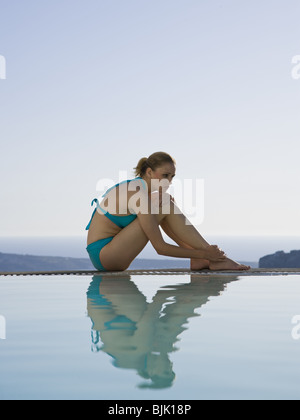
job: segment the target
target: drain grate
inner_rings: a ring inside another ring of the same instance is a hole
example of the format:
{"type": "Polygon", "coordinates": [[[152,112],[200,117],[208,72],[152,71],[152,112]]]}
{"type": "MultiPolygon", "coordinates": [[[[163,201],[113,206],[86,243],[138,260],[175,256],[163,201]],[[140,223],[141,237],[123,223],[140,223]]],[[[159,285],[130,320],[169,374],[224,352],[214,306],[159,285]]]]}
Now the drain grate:
{"type": "Polygon", "coordinates": [[[73,275],[82,276],[80,275],[89,276],[97,275],[113,277],[123,275],[141,275],[145,276],[150,275],[210,275],[236,275],[240,276],[259,275],[283,275],[300,274],[300,269],[291,269],[279,268],[277,269],[252,269],[248,271],[211,271],[209,270],[193,271],[186,269],[165,269],[129,270],[121,272],[103,272],[87,270],[63,271],[51,271],[29,272],[0,272],[0,276],[60,276],[73,275]]]}

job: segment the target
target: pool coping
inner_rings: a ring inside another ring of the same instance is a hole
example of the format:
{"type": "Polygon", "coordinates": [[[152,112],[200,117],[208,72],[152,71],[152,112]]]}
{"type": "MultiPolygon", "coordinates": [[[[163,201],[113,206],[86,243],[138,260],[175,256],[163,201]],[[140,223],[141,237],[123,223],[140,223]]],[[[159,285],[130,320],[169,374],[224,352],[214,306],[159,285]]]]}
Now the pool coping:
{"type": "Polygon", "coordinates": [[[0,272],[0,276],[56,276],[77,275],[75,276],[98,275],[111,277],[115,277],[127,275],[202,275],[206,276],[217,275],[236,275],[240,276],[263,275],[291,275],[300,274],[300,268],[254,268],[247,271],[215,271],[207,270],[193,271],[189,269],[141,269],[121,271],[102,272],[90,270],[72,270],[68,271],[64,270],[58,271],[38,271],[34,272],[30,271],[16,272],[0,272]]]}

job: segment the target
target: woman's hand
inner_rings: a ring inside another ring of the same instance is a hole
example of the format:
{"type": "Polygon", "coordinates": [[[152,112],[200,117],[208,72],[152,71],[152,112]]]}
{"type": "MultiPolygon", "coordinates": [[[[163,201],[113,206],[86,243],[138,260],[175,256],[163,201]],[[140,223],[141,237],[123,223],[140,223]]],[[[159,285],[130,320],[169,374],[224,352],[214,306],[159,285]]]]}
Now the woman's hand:
{"type": "Polygon", "coordinates": [[[207,247],[205,251],[207,255],[206,258],[207,260],[212,261],[222,261],[226,260],[227,257],[225,253],[216,245],[211,245],[207,247]]]}

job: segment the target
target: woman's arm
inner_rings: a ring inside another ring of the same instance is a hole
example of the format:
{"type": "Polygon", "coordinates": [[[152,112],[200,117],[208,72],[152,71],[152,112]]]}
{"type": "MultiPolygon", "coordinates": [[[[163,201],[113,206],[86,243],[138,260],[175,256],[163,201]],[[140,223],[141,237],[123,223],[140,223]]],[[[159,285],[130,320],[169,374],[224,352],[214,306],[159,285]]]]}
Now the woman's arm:
{"type": "Polygon", "coordinates": [[[151,199],[146,191],[140,188],[138,192],[129,192],[127,197],[128,203],[128,208],[130,212],[137,215],[141,226],[145,234],[158,254],[160,255],[178,258],[197,259],[205,259],[211,261],[223,261],[225,257],[223,252],[216,246],[203,246],[199,249],[189,249],[169,244],[165,242],[161,233],[157,216],[156,214],[152,214],[151,199]]]}
{"type": "Polygon", "coordinates": [[[217,247],[213,246],[209,246],[198,250],[192,249],[188,249],[166,243],[164,240],[159,227],[156,216],[151,214],[143,214],[139,213],[138,216],[139,221],[144,232],[150,241],[156,252],[160,255],[179,258],[194,259],[204,259],[212,261],[220,261],[224,260],[224,252],[217,247]]]}

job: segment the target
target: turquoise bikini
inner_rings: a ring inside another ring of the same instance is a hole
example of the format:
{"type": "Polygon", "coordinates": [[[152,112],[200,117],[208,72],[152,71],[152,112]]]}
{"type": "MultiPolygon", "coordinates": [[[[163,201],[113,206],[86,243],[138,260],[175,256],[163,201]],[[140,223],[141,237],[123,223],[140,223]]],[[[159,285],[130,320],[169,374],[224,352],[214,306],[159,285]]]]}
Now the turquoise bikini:
{"type": "MultiPolygon", "coordinates": [[[[93,206],[96,202],[97,206],[93,213],[90,221],[85,230],[89,230],[92,221],[95,214],[98,209],[110,220],[119,227],[123,229],[133,222],[137,218],[137,214],[133,214],[126,216],[119,216],[113,215],[102,209],[97,199],[94,199],[91,204],[93,206]]],[[[103,266],[100,260],[100,253],[102,249],[114,239],[114,237],[110,237],[108,238],[102,239],[91,244],[87,246],[87,251],[92,262],[95,268],[100,271],[107,271],[103,266]]],[[[120,185],[134,181],[142,178],[138,177],[133,180],[128,180],[118,184],[108,190],[102,197],[106,197],[109,192],[120,185]]]]}

